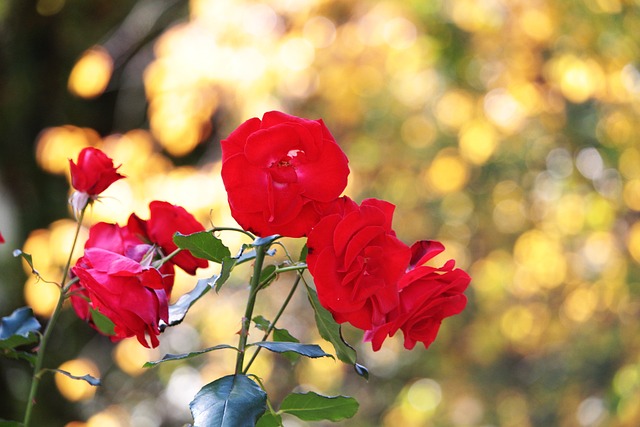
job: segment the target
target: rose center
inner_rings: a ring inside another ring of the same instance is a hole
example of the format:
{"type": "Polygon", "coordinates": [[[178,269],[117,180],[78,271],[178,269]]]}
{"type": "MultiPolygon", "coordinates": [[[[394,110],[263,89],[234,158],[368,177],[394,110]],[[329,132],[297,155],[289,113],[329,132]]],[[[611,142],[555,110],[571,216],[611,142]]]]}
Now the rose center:
{"type": "Polygon", "coordinates": [[[292,161],[293,160],[288,154],[278,161],[274,162],[270,165],[269,170],[271,176],[274,181],[279,183],[286,184],[293,183],[297,182],[297,176],[295,168],[292,161]]]}

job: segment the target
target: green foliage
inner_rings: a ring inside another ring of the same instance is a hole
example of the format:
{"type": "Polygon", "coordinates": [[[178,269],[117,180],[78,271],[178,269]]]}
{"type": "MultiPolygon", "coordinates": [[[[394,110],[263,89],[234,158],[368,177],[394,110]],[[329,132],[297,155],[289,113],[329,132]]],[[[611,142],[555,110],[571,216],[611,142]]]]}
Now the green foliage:
{"type": "Polygon", "coordinates": [[[338,359],[347,364],[355,364],[357,359],[355,350],[345,342],[342,336],[340,326],[336,323],[331,314],[320,304],[316,291],[306,285],[309,301],[314,311],[316,324],[321,337],[332,344],[336,352],[338,359]]]}
{"type": "Polygon", "coordinates": [[[190,406],[195,426],[204,427],[252,427],[256,425],[257,421],[266,409],[266,394],[255,382],[245,375],[239,374],[222,377],[212,382],[203,387],[196,395],[190,406]]]}
{"type": "Polygon", "coordinates": [[[84,381],[93,386],[98,386],[102,385],[100,379],[98,379],[88,374],[81,376],[77,376],[70,373],[66,371],[59,369],[50,369],[50,371],[56,372],[75,380],[79,380],[84,381]]]}
{"type": "Polygon", "coordinates": [[[18,347],[26,346],[30,346],[38,342],[41,325],[33,315],[31,308],[27,307],[23,307],[16,310],[10,315],[0,319],[0,352],[5,356],[11,358],[16,358],[25,360],[32,364],[35,362],[35,356],[29,352],[17,350],[18,347]]]}
{"type": "Polygon", "coordinates": [[[263,414],[256,425],[256,427],[279,427],[283,426],[282,419],[281,415],[268,411],[263,414]]]}
{"type": "Polygon", "coordinates": [[[90,315],[92,320],[96,326],[99,330],[101,332],[106,335],[111,336],[115,335],[115,324],[107,317],[103,314],[98,311],[97,309],[89,308],[90,315]]]}
{"type": "Polygon", "coordinates": [[[358,403],[353,397],[339,396],[325,396],[312,392],[306,393],[293,393],[286,396],[281,405],[280,412],[293,415],[300,419],[307,421],[320,421],[322,420],[337,421],[353,417],[356,413],[359,407],[358,403]]]}
{"type": "Polygon", "coordinates": [[[232,349],[237,351],[237,348],[233,346],[225,344],[218,345],[201,350],[180,354],[165,354],[161,360],[147,362],[142,366],[146,368],[153,367],[163,362],[172,361],[186,359],[201,355],[212,351],[224,349],[232,349]]]}
{"type": "Polygon", "coordinates": [[[184,235],[178,232],[174,235],[173,240],[174,242],[179,248],[189,250],[194,256],[218,263],[222,263],[224,258],[231,256],[229,248],[224,245],[221,240],[214,236],[212,232],[208,231],[203,231],[188,235],[184,235]]]}
{"type": "Polygon", "coordinates": [[[13,256],[16,257],[20,257],[24,259],[27,263],[31,269],[32,273],[37,276],[39,276],[39,274],[37,270],[35,270],[33,263],[32,256],[29,254],[22,251],[18,249],[17,249],[13,251],[13,256]]]}
{"type": "Polygon", "coordinates": [[[312,358],[327,357],[333,357],[333,356],[323,351],[320,346],[313,344],[303,344],[295,342],[257,342],[249,344],[251,346],[258,346],[277,353],[284,353],[291,352],[299,354],[303,356],[312,358]]]}

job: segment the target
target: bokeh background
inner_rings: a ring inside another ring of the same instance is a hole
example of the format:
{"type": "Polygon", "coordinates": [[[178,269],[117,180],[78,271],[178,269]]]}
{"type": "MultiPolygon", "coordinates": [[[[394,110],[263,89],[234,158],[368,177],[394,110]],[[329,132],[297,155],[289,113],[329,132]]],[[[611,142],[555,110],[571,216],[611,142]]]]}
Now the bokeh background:
{"type": "MultiPolygon", "coordinates": [[[[467,310],[446,322],[430,349],[403,350],[401,339],[389,340],[377,354],[366,345],[357,345],[361,361],[372,373],[368,384],[340,363],[329,360],[303,361],[292,367],[286,359],[262,354],[254,368],[264,379],[274,404],[295,386],[328,394],[349,393],[362,403],[358,415],[343,426],[640,426],[640,103],[640,0],[263,0],[5,0],[0,3],[0,229],[8,242],[0,247],[0,314],[7,315],[27,303],[45,323],[56,291],[49,284],[35,281],[11,253],[16,247],[33,254],[36,268],[48,280],[58,280],[75,226],[68,205],[68,162],[85,146],[98,146],[110,155],[129,178],[115,183],[89,215],[89,221],[124,222],[132,210],[145,219],[149,201],[159,199],[182,205],[206,224],[232,225],[219,175],[219,141],[246,119],[274,109],[300,116],[323,119],[350,158],[351,174],[347,193],[356,200],[377,196],[397,205],[394,227],[405,242],[428,238],[444,241],[448,251],[439,260],[453,258],[473,276],[467,310]]],[[[98,389],[46,375],[35,414],[37,426],[171,427],[189,422],[188,403],[201,386],[233,370],[233,355],[221,352],[144,371],[140,365],[170,352],[179,353],[236,340],[248,277],[241,272],[217,295],[211,292],[193,309],[185,323],[163,334],[161,347],[150,352],[129,339],[115,345],[76,319],[71,309],[63,312],[45,363],[81,375],[92,372],[106,384],[98,389]]],[[[4,359],[0,361],[0,418],[21,420],[31,372],[25,363],[4,359]]],[[[302,292],[280,324],[305,341],[320,342],[302,292]]],[[[269,319],[292,281],[284,276],[265,295],[258,311],[269,319]]],[[[195,277],[178,276],[174,299],[194,285],[195,277]]],[[[236,235],[222,236],[233,249],[242,242],[236,235]]],[[[362,334],[347,328],[348,339],[358,344],[362,334]]],[[[288,418],[287,426],[306,425],[288,418]]],[[[293,253],[301,242],[289,241],[293,253]]]]}

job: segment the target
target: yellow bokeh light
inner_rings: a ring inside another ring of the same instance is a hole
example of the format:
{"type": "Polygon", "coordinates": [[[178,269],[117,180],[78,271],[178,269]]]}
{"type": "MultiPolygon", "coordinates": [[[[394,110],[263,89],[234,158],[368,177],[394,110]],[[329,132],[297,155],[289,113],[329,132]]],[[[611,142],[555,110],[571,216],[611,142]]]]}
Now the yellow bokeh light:
{"type": "Polygon", "coordinates": [[[547,288],[552,288],[561,284],[566,277],[567,269],[567,263],[562,245],[557,237],[543,232],[539,230],[529,230],[521,235],[517,240],[514,247],[514,258],[518,264],[518,269],[523,278],[527,280],[532,280],[534,284],[547,288]]]}
{"type": "Polygon", "coordinates": [[[444,194],[455,192],[461,190],[467,182],[469,177],[468,165],[454,152],[443,150],[436,156],[428,169],[426,170],[425,177],[426,182],[430,189],[437,193],[444,194]]]}
{"type": "MultiPolygon", "coordinates": [[[[301,359],[296,366],[296,376],[300,384],[325,392],[329,392],[333,388],[340,384],[344,376],[344,372],[343,365],[332,358],[325,357],[311,360],[304,358],[301,359]]],[[[331,352],[324,342],[317,344],[324,348],[322,349],[330,354],[331,352]]]]}
{"type": "Polygon", "coordinates": [[[300,37],[293,37],[285,40],[281,45],[278,54],[279,61],[287,68],[293,71],[299,71],[307,68],[312,65],[315,57],[315,50],[313,45],[307,39],[300,37]]]}
{"type": "Polygon", "coordinates": [[[571,320],[579,323],[587,321],[592,315],[597,306],[598,300],[597,296],[593,289],[584,287],[577,289],[569,294],[566,298],[562,308],[564,315],[571,320]]]}
{"type": "Polygon", "coordinates": [[[456,25],[465,30],[471,32],[476,32],[499,27],[502,20],[501,5],[497,2],[479,2],[471,0],[458,0],[451,3],[451,16],[456,25]]]}
{"type": "MultiPolygon", "coordinates": [[[[70,401],[75,402],[92,398],[96,391],[96,387],[83,380],[77,380],[56,372],[55,379],[56,386],[64,398],[70,401]]],[[[80,358],[66,361],[58,368],[75,376],[81,377],[85,375],[90,375],[95,378],[100,378],[100,373],[97,367],[91,360],[80,358]]]]}
{"type": "Polygon", "coordinates": [[[93,415],[87,420],[86,427],[129,427],[130,425],[129,416],[126,410],[118,406],[110,406],[104,410],[93,415]]]}
{"type": "Polygon", "coordinates": [[[505,251],[497,250],[492,252],[485,258],[477,261],[472,265],[470,274],[473,278],[473,288],[483,296],[479,300],[480,305],[484,303],[491,305],[496,301],[501,299],[505,293],[505,289],[507,284],[512,282],[515,268],[513,260],[510,254],[505,251]]]}
{"type": "Polygon", "coordinates": [[[627,207],[635,211],[640,211],[640,179],[635,179],[625,183],[623,191],[623,199],[627,207]]]}
{"type": "Polygon", "coordinates": [[[36,159],[38,163],[45,171],[56,174],[63,174],[68,172],[69,166],[69,159],[76,161],[78,153],[84,148],[96,144],[100,139],[99,135],[94,131],[87,128],[81,128],[68,125],[57,127],[47,128],[38,136],[36,148],[36,159]]]}
{"type": "Polygon", "coordinates": [[[467,160],[476,165],[482,165],[491,157],[498,145],[498,135],[494,127],[490,124],[484,121],[472,121],[464,126],[460,131],[459,136],[459,145],[461,155],[467,160]]]}
{"type": "MultiPolygon", "coordinates": [[[[42,281],[33,276],[30,276],[26,281],[23,291],[26,303],[31,307],[36,315],[49,318],[54,310],[60,297],[60,288],[55,284],[42,281]]],[[[51,274],[57,274],[59,271],[52,272],[43,270],[39,270],[39,273],[46,277],[51,274]]]]}
{"type": "Polygon", "coordinates": [[[634,364],[628,364],[619,369],[616,373],[613,380],[613,387],[616,393],[621,396],[629,395],[636,389],[640,388],[640,368],[634,364]]]}
{"type": "Polygon", "coordinates": [[[520,305],[511,307],[502,315],[500,324],[501,330],[506,337],[514,341],[523,341],[528,338],[532,330],[536,320],[532,312],[526,307],[520,305]]]}
{"type": "Polygon", "coordinates": [[[640,149],[633,147],[625,149],[620,156],[618,163],[619,170],[623,176],[629,179],[640,179],[640,149]]]}
{"type": "Polygon", "coordinates": [[[118,366],[118,367],[131,376],[138,376],[147,370],[142,366],[147,362],[153,359],[155,355],[153,351],[142,346],[140,344],[135,338],[121,340],[115,347],[113,351],[113,358],[118,366]]]}
{"type": "Polygon", "coordinates": [[[468,122],[472,117],[474,113],[474,101],[471,95],[461,90],[451,90],[443,95],[437,104],[435,112],[436,116],[441,123],[450,128],[454,129],[458,129],[464,124],[468,122]]]}
{"type": "MultiPolygon", "coordinates": [[[[31,255],[34,268],[39,271],[50,270],[54,269],[55,265],[50,255],[50,231],[45,229],[38,229],[31,231],[24,244],[22,250],[25,253],[31,255]]],[[[26,261],[23,261],[23,266],[25,274],[31,274],[31,268],[26,261]]],[[[55,281],[58,278],[47,278],[55,281]]]]}
{"type": "Polygon", "coordinates": [[[550,39],[553,34],[554,27],[548,12],[533,8],[527,8],[520,16],[519,21],[525,34],[537,42],[544,42],[550,39]]]}
{"type": "Polygon", "coordinates": [[[582,231],[586,219],[584,197],[577,194],[568,194],[561,198],[556,205],[555,222],[561,233],[571,235],[575,235],[582,231]]]}
{"type": "Polygon", "coordinates": [[[336,26],[331,20],[323,16],[316,16],[311,18],[305,23],[303,33],[305,39],[309,41],[317,48],[324,48],[329,46],[336,40],[336,26]]]}
{"type": "Polygon", "coordinates": [[[498,230],[504,233],[516,233],[522,230],[526,223],[525,209],[521,200],[509,199],[498,201],[493,212],[493,218],[494,224],[498,230]]]}
{"type": "Polygon", "coordinates": [[[629,231],[627,241],[627,245],[629,252],[633,258],[636,262],[640,263],[640,221],[636,221],[631,227],[629,231]]]}
{"type": "Polygon", "coordinates": [[[589,234],[584,243],[583,252],[587,260],[594,266],[599,268],[603,268],[607,265],[612,265],[613,260],[618,258],[620,254],[617,246],[615,237],[610,232],[599,231],[589,234]]]}
{"type": "Polygon", "coordinates": [[[36,10],[40,15],[45,16],[51,16],[56,14],[62,10],[65,6],[66,0],[38,0],[36,6],[36,10]]]}
{"type": "MultiPolygon", "coordinates": [[[[638,123],[635,114],[622,110],[616,110],[606,115],[599,120],[596,131],[599,140],[608,145],[619,146],[635,143],[638,130],[638,123]]],[[[638,169],[636,166],[634,174],[638,174],[638,169]]],[[[625,151],[620,159],[621,164],[624,160],[622,161],[625,151]]],[[[633,148],[628,150],[634,150],[637,154],[637,149],[633,148]]]]}
{"type": "MultiPolygon", "coordinates": [[[[73,244],[78,225],[75,221],[68,219],[64,219],[53,222],[50,226],[49,247],[49,255],[55,265],[64,266],[69,256],[69,252],[73,244]],[[52,248],[56,248],[56,250],[50,250],[52,248]]],[[[88,229],[81,228],[78,236],[77,241],[72,259],[72,266],[82,253],[83,242],[88,238],[88,229]]]]}
{"type": "Polygon", "coordinates": [[[96,46],[84,52],[71,71],[68,82],[68,88],[70,92],[77,96],[84,98],[93,98],[98,96],[104,92],[111,78],[113,71],[113,60],[108,52],[103,48],[99,46],[96,46]]]}
{"type": "Polygon", "coordinates": [[[551,79],[558,85],[565,98],[575,103],[582,103],[592,97],[599,95],[603,88],[605,81],[604,73],[600,65],[595,61],[591,59],[584,59],[571,55],[564,55],[549,62],[551,79]]]}
{"type": "Polygon", "coordinates": [[[415,382],[409,386],[406,396],[407,402],[411,405],[414,410],[422,412],[430,412],[435,410],[442,400],[442,391],[440,386],[435,380],[424,378],[415,382]]]}

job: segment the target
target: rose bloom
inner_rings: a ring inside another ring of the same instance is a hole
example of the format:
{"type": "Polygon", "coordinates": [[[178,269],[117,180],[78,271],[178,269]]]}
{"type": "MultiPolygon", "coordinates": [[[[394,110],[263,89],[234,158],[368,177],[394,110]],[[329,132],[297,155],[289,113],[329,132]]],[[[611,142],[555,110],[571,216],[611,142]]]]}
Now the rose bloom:
{"type": "Polygon", "coordinates": [[[455,264],[451,259],[440,268],[422,265],[444,250],[444,246],[440,242],[430,241],[422,241],[412,245],[412,258],[408,271],[400,280],[398,284],[399,292],[399,303],[398,308],[388,313],[385,320],[365,333],[365,341],[371,341],[374,351],[379,350],[387,336],[393,336],[399,329],[404,333],[404,347],[411,350],[417,342],[422,342],[426,349],[434,341],[444,318],[460,313],[466,305],[467,299],[463,293],[471,280],[468,274],[460,269],[454,268],[455,264]]]}
{"type": "MultiPolygon", "coordinates": [[[[154,261],[161,258],[162,254],[147,241],[143,241],[139,235],[129,226],[122,226],[115,224],[101,222],[92,226],[89,231],[89,237],[84,246],[85,250],[92,248],[98,248],[119,254],[148,266],[154,261]]],[[[171,262],[166,262],[158,269],[162,274],[164,286],[168,296],[170,297],[174,281],[174,264],[171,262]]]]}
{"type": "Polygon", "coordinates": [[[313,277],[321,304],[330,312],[338,323],[348,322],[360,329],[367,330],[384,321],[386,314],[397,308],[399,303],[398,282],[405,272],[411,257],[411,251],[409,247],[397,239],[391,225],[394,205],[377,199],[367,199],[359,206],[346,197],[338,200],[339,207],[338,212],[325,216],[313,229],[309,235],[307,263],[309,270],[313,277]]]}
{"type": "Polygon", "coordinates": [[[5,240],[1,233],[0,234],[0,244],[3,243],[5,243],[5,240]]]}
{"type": "MultiPolygon", "coordinates": [[[[173,241],[173,237],[177,231],[185,235],[206,230],[189,212],[183,208],[163,201],[154,201],[149,204],[150,216],[149,220],[143,220],[134,214],[130,216],[127,227],[140,238],[148,242],[159,246],[165,256],[170,254],[178,248],[173,241]]],[[[182,250],[169,261],[178,266],[191,275],[195,274],[197,268],[205,268],[209,265],[207,260],[194,257],[188,250],[182,250]]]]}
{"type": "Polygon", "coordinates": [[[118,167],[114,167],[113,162],[109,157],[97,148],[87,147],[82,150],[79,154],[77,164],[70,160],[70,170],[72,187],[76,190],[71,198],[71,203],[76,211],[80,211],[86,206],[89,201],[94,199],[114,182],[125,177],[117,172],[118,167]]]}
{"type": "Polygon", "coordinates": [[[104,249],[96,248],[85,249],[85,254],[72,269],[73,274],[79,278],[79,294],[71,298],[74,308],[80,317],[86,320],[92,318],[89,309],[96,310],[111,320],[115,324],[113,341],[128,337],[135,336],[144,347],[156,347],[160,344],[156,336],[160,334],[159,325],[160,321],[168,322],[168,296],[165,290],[162,275],[157,269],[142,265],[138,261],[104,249]],[[87,301],[82,297],[89,297],[87,301]]]}
{"type": "Polygon", "coordinates": [[[72,185],[77,191],[85,193],[91,196],[98,195],[108,188],[112,183],[125,177],[117,172],[118,167],[114,167],[113,162],[109,157],[97,148],[87,147],[82,150],[79,154],[77,164],[70,160],[70,166],[72,185]]]}
{"type": "Polygon", "coordinates": [[[222,169],[221,174],[227,193],[232,215],[242,228],[259,236],[278,234],[289,237],[305,237],[320,218],[319,206],[338,198],[346,186],[349,172],[347,158],[321,120],[307,120],[275,111],[265,113],[262,119],[252,118],[241,125],[222,142],[222,169]]]}

